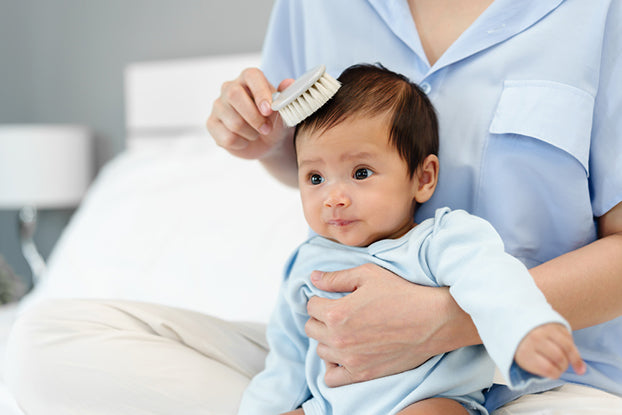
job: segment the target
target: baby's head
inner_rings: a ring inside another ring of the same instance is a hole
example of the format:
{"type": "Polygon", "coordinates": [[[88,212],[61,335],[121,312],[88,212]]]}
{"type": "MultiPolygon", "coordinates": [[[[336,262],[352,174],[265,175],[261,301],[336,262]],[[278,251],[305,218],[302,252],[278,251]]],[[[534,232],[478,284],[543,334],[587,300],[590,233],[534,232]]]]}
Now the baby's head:
{"type": "Polygon", "coordinates": [[[343,84],[332,99],[297,126],[295,137],[301,196],[307,221],[315,233],[348,245],[365,246],[378,240],[401,236],[414,226],[413,216],[417,203],[422,203],[430,198],[436,185],[438,174],[438,130],[435,112],[426,95],[405,77],[377,65],[355,65],[345,70],[338,79],[343,84]]]}

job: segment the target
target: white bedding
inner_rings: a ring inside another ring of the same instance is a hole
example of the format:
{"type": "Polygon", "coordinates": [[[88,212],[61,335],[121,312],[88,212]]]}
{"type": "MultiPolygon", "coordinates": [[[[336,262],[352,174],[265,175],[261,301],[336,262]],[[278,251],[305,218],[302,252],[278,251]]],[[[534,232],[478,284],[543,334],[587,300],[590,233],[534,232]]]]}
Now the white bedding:
{"type": "Polygon", "coordinates": [[[214,145],[205,132],[177,138],[158,148],[127,151],[105,167],[62,236],[50,260],[46,278],[24,304],[51,297],[115,298],[155,302],[195,310],[229,319],[266,321],[274,301],[286,259],[307,233],[296,190],[277,185],[258,163],[236,159],[214,145]]]}

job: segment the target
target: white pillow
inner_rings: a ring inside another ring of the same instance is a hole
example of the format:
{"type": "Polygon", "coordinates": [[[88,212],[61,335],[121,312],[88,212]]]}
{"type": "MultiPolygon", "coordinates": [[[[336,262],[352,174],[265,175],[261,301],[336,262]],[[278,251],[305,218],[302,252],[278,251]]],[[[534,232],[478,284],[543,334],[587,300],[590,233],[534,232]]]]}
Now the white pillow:
{"type": "Polygon", "coordinates": [[[297,190],[280,185],[256,162],[237,159],[215,145],[205,131],[166,141],[168,145],[140,151],[127,150],[104,167],[61,237],[50,258],[48,271],[43,281],[25,301],[26,305],[44,298],[57,297],[113,298],[148,301],[195,310],[228,319],[267,321],[277,295],[284,265],[291,252],[307,237],[308,229],[303,217],[297,190]]]}

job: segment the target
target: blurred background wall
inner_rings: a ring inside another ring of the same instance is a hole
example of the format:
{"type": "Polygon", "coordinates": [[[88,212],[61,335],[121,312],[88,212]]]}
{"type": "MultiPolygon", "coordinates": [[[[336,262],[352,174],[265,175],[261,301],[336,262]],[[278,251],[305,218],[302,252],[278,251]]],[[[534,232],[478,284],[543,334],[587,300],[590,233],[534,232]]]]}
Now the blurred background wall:
{"type": "MultiPolygon", "coordinates": [[[[123,69],[128,62],[204,56],[216,54],[260,51],[273,0],[0,0],[0,123],[74,123],[89,126],[94,134],[94,158],[97,169],[124,149],[123,69]]],[[[0,253],[17,274],[30,281],[30,271],[21,254],[17,226],[17,211],[0,210],[0,253]]],[[[73,211],[41,211],[35,240],[43,256],[47,258],[73,211]]]]}

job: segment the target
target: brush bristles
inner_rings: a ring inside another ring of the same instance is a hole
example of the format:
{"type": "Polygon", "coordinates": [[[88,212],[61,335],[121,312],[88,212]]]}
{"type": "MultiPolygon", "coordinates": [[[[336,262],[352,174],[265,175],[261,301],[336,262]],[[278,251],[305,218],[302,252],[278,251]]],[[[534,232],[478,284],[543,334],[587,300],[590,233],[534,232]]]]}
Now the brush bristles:
{"type": "Polygon", "coordinates": [[[289,128],[294,126],[316,111],[330,99],[337,91],[341,85],[339,82],[327,73],[324,73],[312,86],[295,100],[278,111],[289,128]]]}

